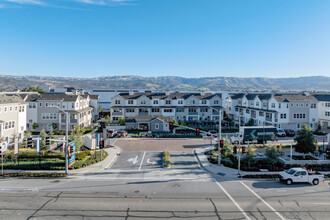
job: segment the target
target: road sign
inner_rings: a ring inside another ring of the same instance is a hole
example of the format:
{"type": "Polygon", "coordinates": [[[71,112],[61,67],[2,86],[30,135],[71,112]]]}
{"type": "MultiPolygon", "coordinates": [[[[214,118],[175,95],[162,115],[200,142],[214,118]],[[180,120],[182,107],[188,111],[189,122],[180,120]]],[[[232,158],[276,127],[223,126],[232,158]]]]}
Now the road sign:
{"type": "Polygon", "coordinates": [[[1,152],[4,152],[8,150],[8,143],[7,142],[3,142],[0,144],[0,148],[1,152]]]}
{"type": "Polygon", "coordinates": [[[75,156],[76,142],[74,141],[72,142],[70,142],[68,146],[69,153],[68,162],[68,167],[72,166],[76,161],[75,160],[75,156]]]}

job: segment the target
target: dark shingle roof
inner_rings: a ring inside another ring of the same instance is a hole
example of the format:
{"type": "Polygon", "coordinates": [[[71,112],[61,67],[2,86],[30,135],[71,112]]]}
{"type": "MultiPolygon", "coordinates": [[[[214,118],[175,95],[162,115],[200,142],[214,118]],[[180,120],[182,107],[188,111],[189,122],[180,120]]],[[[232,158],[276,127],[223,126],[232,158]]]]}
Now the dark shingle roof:
{"type": "Polygon", "coordinates": [[[70,95],[63,93],[44,93],[44,95],[43,93],[39,99],[38,97],[38,100],[43,101],[50,101],[54,100],[65,101],[76,101],[78,99],[78,95],[70,95]]]}
{"type": "Polygon", "coordinates": [[[279,102],[286,102],[303,101],[308,101],[317,102],[317,100],[316,98],[312,96],[308,96],[301,94],[277,94],[273,97],[279,102]]]}
{"type": "Polygon", "coordinates": [[[16,95],[12,95],[0,94],[0,104],[7,103],[17,103],[24,104],[24,102],[22,98],[20,96],[16,95]]]}
{"type": "Polygon", "coordinates": [[[238,94],[235,94],[231,95],[231,99],[239,99],[244,97],[244,94],[242,93],[238,94]]]}

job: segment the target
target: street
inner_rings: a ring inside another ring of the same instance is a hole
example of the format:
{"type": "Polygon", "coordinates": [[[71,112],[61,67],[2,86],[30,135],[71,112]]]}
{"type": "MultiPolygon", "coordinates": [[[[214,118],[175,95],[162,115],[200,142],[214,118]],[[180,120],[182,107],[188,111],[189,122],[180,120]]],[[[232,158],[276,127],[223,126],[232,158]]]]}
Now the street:
{"type": "Polygon", "coordinates": [[[162,168],[161,157],[161,152],[142,151],[144,152],[123,152],[112,166],[99,173],[90,173],[71,176],[66,179],[22,179],[8,178],[0,180],[0,219],[92,219],[96,218],[111,219],[211,219],[327,219],[330,212],[330,198],[329,182],[327,181],[316,186],[309,184],[297,184],[289,186],[277,181],[261,180],[232,179],[219,176],[213,176],[200,167],[192,152],[171,152],[171,158],[173,162],[171,168],[162,168]]]}

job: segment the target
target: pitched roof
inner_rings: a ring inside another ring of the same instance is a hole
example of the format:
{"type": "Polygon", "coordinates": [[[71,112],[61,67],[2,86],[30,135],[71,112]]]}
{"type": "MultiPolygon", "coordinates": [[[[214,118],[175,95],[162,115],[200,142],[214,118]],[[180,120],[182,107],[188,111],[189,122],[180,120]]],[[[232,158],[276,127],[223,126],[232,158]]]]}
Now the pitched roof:
{"type": "Polygon", "coordinates": [[[237,94],[233,94],[231,95],[231,99],[238,99],[243,98],[245,94],[244,93],[241,93],[237,94]]]}
{"type": "Polygon", "coordinates": [[[23,104],[25,103],[21,97],[17,95],[12,95],[0,94],[0,104],[9,103],[16,103],[23,104]]]}
{"type": "Polygon", "coordinates": [[[71,95],[64,93],[44,93],[44,95],[43,93],[39,99],[38,97],[38,100],[43,101],[53,100],[68,101],[75,101],[77,100],[79,95],[73,95],[69,94],[71,95]]]}
{"type": "Polygon", "coordinates": [[[148,92],[144,93],[134,93],[130,95],[129,93],[120,93],[119,95],[125,99],[137,99],[142,96],[144,95],[150,99],[170,99],[174,100],[179,99],[186,99],[192,96],[194,96],[198,98],[199,99],[210,99],[216,96],[222,97],[222,94],[220,93],[212,94],[214,93],[206,93],[202,95],[201,93],[170,93],[168,94],[159,92],[157,93],[151,93],[148,92]]]}
{"type": "Polygon", "coordinates": [[[313,96],[308,96],[301,94],[277,94],[273,97],[279,102],[289,102],[302,101],[306,101],[317,102],[317,99],[313,96]]]}
{"type": "Polygon", "coordinates": [[[159,115],[155,116],[149,115],[138,115],[134,117],[134,120],[137,121],[142,120],[151,121],[157,119],[155,118],[159,118],[159,119],[164,121],[165,122],[169,122],[173,120],[169,117],[167,117],[159,115]]]}
{"type": "Polygon", "coordinates": [[[314,97],[319,101],[330,101],[330,94],[315,94],[314,97]]]}

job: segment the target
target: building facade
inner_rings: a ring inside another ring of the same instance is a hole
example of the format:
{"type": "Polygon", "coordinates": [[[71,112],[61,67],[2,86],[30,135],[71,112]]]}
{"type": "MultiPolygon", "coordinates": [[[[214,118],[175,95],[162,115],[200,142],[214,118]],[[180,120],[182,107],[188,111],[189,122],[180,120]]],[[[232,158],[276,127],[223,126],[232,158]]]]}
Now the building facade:
{"type": "Polygon", "coordinates": [[[319,122],[322,128],[330,129],[330,94],[315,94],[314,96],[318,101],[318,116],[319,122]]]}
{"type": "Polygon", "coordinates": [[[183,121],[187,122],[192,121],[197,121],[201,122],[206,121],[211,122],[215,122],[219,120],[219,109],[222,109],[222,94],[216,93],[132,93],[121,93],[115,96],[111,100],[111,120],[114,122],[118,122],[123,116],[127,119],[131,119],[137,116],[149,115],[152,116],[162,116],[174,119],[179,122],[183,121]]]}
{"type": "Polygon", "coordinates": [[[8,142],[12,142],[14,137],[18,137],[20,140],[24,138],[24,133],[26,130],[26,113],[27,105],[19,96],[13,95],[0,94],[0,138],[2,138],[8,142]]]}
{"type": "Polygon", "coordinates": [[[240,117],[242,123],[246,124],[251,120],[253,120],[253,124],[259,126],[274,126],[278,128],[291,129],[296,131],[301,129],[301,125],[304,124],[310,126],[314,131],[318,124],[318,101],[314,96],[303,94],[272,94],[268,93],[262,94],[257,94],[249,93],[247,94],[235,94],[228,97],[227,106],[229,113],[233,120],[238,121],[240,117]]]}

